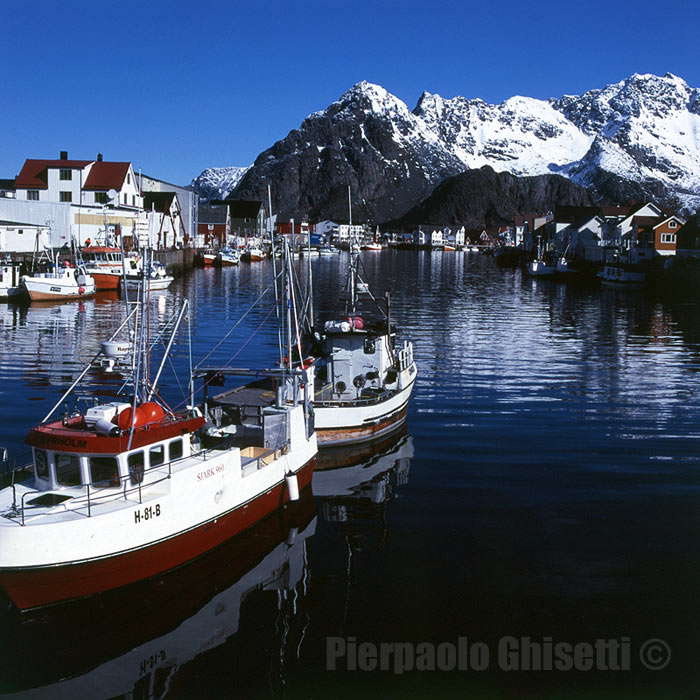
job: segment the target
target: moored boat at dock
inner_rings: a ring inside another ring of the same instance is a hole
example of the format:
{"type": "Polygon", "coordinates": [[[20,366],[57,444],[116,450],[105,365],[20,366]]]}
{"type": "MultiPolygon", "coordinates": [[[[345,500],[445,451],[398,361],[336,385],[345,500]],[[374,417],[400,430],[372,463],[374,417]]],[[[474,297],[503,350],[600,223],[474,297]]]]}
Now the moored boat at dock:
{"type": "Polygon", "coordinates": [[[31,301],[46,301],[80,299],[89,298],[95,294],[95,281],[81,264],[78,268],[74,268],[65,260],[63,265],[55,261],[47,271],[23,276],[21,282],[31,301]]]}
{"type": "Polygon", "coordinates": [[[26,441],[32,448],[32,462],[12,472],[8,485],[0,491],[0,584],[19,609],[32,608],[109,590],[165,572],[205,553],[295,498],[310,483],[317,449],[304,371],[292,368],[261,369],[201,368],[191,373],[187,406],[176,411],[158,396],[157,385],[176,334],[190,308],[186,301],[170,326],[172,334],[154,380],[149,379],[146,305],[140,300],[116,332],[40,424],[30,430],[26,441]],[[132,352],[131,360],[122,363],[131,370],[132,395],[121,394],[116,400],[101,402],[62,418],[52,417],[88,372],[113,353],[132,352]],[[194,406],[194,379],[202,379],[206,386],[224,375],[253,376],[259,381],[242,389],[232,389],[194,406]],[[119,344],[120,335],[135,336],[138,342],[119,344]]]}
{"type": "Polygon", "coordinates": [[[359,314],[357,304],[360,289],[374,301],[366,284],[359,276],[359,256],[351,254],[344,312],[340,318],[325,322],[315,377],[314,403],[318,440],[320,447],[354,443],[378,438],[399,428],[406,420],[408,403],[417,374],[412,344],[405,340],[402,347],[396,347],[395,330],[391,325],[389,297],[387,293],[387,309],[382,318],[374,319],[359,314]]]}

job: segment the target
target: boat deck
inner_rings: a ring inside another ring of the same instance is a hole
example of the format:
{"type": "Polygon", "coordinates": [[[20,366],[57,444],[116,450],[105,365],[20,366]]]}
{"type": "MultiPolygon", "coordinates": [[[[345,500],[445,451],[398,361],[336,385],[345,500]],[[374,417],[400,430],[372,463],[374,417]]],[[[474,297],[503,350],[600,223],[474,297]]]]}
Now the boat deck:
{"type": "Polygon", "coordinates": [[[238,406],[257,407],[261,408],[273,405],[275,401],[275,393],[272,380],[268,377],[221,393],[213,397],[211,400],[213,404],[224,406],[238,406]]]}

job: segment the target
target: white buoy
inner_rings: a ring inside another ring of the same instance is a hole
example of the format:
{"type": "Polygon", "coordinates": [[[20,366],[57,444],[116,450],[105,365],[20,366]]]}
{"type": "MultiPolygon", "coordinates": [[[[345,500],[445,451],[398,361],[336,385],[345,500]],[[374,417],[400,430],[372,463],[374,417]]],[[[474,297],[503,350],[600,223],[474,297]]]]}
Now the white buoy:
{"type": "Polygon", "coordinates": [[[297,501],[299,498],[299,491],[298,482],[296,474],[290,473],[285,476],[285,479],[287,487],[290,501],[297,501]]]}

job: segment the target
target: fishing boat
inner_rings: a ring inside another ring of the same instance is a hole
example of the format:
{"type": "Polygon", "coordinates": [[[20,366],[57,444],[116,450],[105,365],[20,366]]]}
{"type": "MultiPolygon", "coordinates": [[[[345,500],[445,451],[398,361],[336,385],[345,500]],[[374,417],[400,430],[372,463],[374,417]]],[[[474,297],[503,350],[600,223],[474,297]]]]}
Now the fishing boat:
{"type": "Polygon", "coordinates": [[[443,247],[443,251],[449,252],[453,252],[456,251],[456,247],[454,245],[448,244],[444,244],[443,247]]]}
{"type": "Polygon", "coordinates": [[[127,256],[125,264],[126,271],[121,280],[122,288],[126,287],[127,290],[136,292],[147,283],[147,290],[156,291],[167,289],[175,278],[168,274],[165,265],[153,259],[152,251],[145,251],[141,253],[127,256]]]}
{"type": "Polygon", "coordinates": [[[18,299],[24,295],[24,289],[21,283],[21,265],[6,258],[4,261],[0,261],[0,300],[18,299]]]}
{"type": "Polygon", "coordinates": [[[354,443],[378,438],[398,429],[406,420],[408,403],[417,374],[412,343],[404,341],[403,346],[397,347],[395,330],[390,321],[390,294],[386,294],[386,311],[380,308],[365,282],[361,279],[359,255],[351,254],[343,314],[325,323],[322,336],[316,339],[318,348],[315,375],[314,403],[318,441],[321,447],[354,443]],[[360,293],[375,303],[380,319],[360,314],[358,305],[360,293]]]}
{"type": "Polygon", "coordinates": [[[529,261],[526,267],[527,272],[530,276],[537,277],[553,277],[557,271],[556,266],[548,264],[544,259],[536,259],[535,260],[529,261]]]}
{"type": "Polygon", "coordinates": [[[265,257],[263,250],[257,246],[248,246],[242,253],[240,259],[246,262],[256,262],[263,261],[265,257]]]}
{"type": "Polygon", "coordinates": [[[203,251],[201,255],[203,264],[206,266],[214,265],[217,257],[217,253],[214,250],[208,249],[203,251]]]}
{"type": "Polygon", "coordinates": [[[231,248],[224,248],[218,253],[216,261],[218,265],[223,267],[227,266],[231,266],[239,264],[241,257],[239,251],[231,248]]]}
{"type": "Polygon", "coordinates": [[[94,279],[96,290],[117,290],[123,273],[122,262],[122,253],[119,248],[106,246],[89,246],[82,248],[81,253],[86,271],[94,279]]]}
{"type": "Polygon", "coordinates": [[[552,277],[557,273],[556,265],[548,263],[545,259],[545,257],[541,242],[541,236],[538,236],[538,240],[537,253],[535,258],[527,263],[526,268],[528,275],[535,277],[552,277]]]}
{"type": "Polygon", "coordinates": [[[32,301],[44,301],[82,299],[92,297],[95,292],[95,281],[87,272],[83,264],[75,268],[66,260],[61,264],[57,257],[45,272],[39,272],[29,275],[24,275],[21,280],[23,286],[32,301]]]}
{"type": "Polygon", "coordinates": [[[168,339],[163,330],[151,341],[146,290],[123,322],[43,420],[30,430],[25,441],[32,447],[32,462],[13,471],[0,492],[0,584],[20,611],[94,594],[161,574],[206,553],[297,497],[310,484],[317,448],[313,426],[308,377],[303,369],[283,366],[259,370],[201,366],[191,371],[184,408],[172,408],[159,395],[158,384],[179,330],[189,321],[189,303],[185,301],[176,316],[163,326],[171,331],[168,339]],[[103,401],[98,395],[91,405],[80,409],[75,391],[87,372],[116,355],[131,391],[124,390],[113,400],[103,401]],[[253,377],[256,381],[241,389],[232,389],[209,399],[207,388],[232,375],[253,377]],[[150,348],[166,346],[155,376],[151,377],[150,348]],[[204,402],[195,406],[194,389],[196,379],[204,381],[204,402]],[[53,414],[73,397],[77,409],[58,418],[53,414]]]}
{"type": "Polygon", "coordinates": [[[636,287],[640,286],[644,283],[646,278],[645,271],[638,266],[619,262],[606,264],[598,273],[598,277],[605,286],[624,287],[636,287]]]}
{"type": "Polygon", "coordinates": [[[332,256],[336,255],[340,250],[333,248],[329,246],[323,246],[318,249],[319,255],[323,257],[328,256],[332,256]]]}

